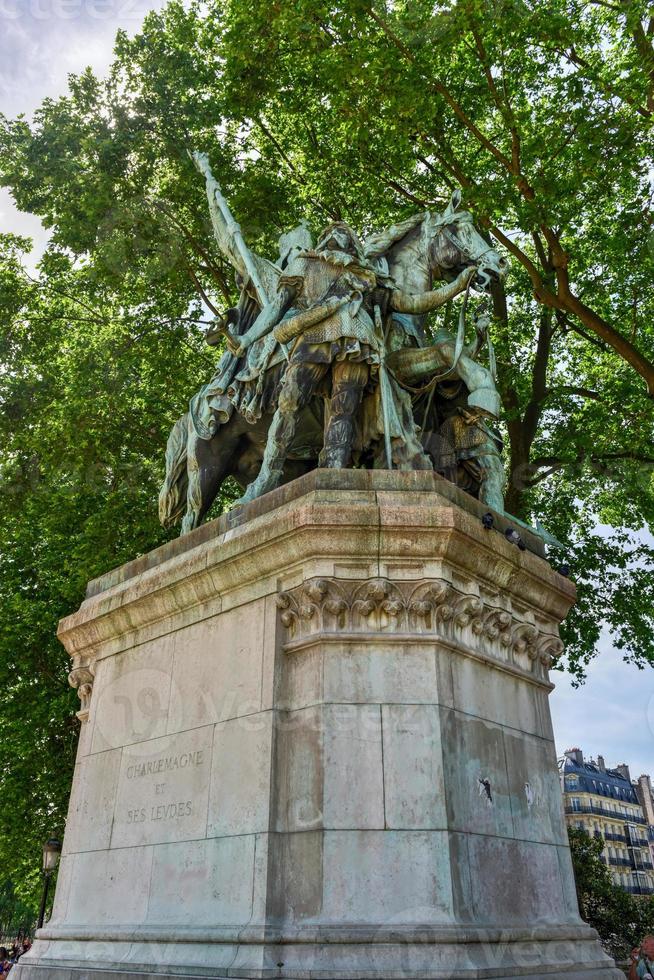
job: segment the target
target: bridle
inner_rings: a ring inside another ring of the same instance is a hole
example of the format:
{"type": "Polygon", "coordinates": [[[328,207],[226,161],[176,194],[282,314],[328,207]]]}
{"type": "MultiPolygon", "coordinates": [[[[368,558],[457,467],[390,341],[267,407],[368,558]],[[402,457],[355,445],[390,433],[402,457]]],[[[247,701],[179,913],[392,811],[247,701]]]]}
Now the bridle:
{"type": "MultiPolygon", "coordinates": [[[[479,254],[473,255],[468,245],[452,229],[452,225],[456,223],[456,218],[453,222],[453,216],[443,214],[435,221],[430,230],[431,235],[441,234],[467,260],[478,267],[478,276],[484,280],[478,284],[483,288],[490,284],[490,275],[484,270],[479,269],[484,255],[495,251],[491,244],[479,254]]],[[[468,215],[465,219],[460,214],[459,221],[463,220],[472,224],[472,217],[468,215]]]]}
{"type": "MultiPolygon", "coordinates": [[[[494,248],[490,245],[479,254],[473,256],[469,246],[452,230],[453,220],[453,214],[443,214],[435,220],[430,229],[430,235],[433,239],[441,233],[449,243],[455,247],[464,258],[477,267],[477,274],[478,284],[482,289],[489,285],[491,280],[490,274],[485,270],[481,269],[481,262],[484,256],[490,252],[494,252],[494,248]]],[[[450,375],[454,372],[462,353],[465,342],[465,325],[472,279],[467,284],[460,309],[452,363],[446,371],[433,378],[431,383],[441,380],[450,375]]],[[[494,379],[496,374],[495,361],[495,356],[490,335],[487,335],[487,341],[491,373],[494,379]]],[[[467,211],[465,220],[472,225],[472,217],[467,211]]],[[[458,221],[462,220],[461,214],[458,221]]]]}

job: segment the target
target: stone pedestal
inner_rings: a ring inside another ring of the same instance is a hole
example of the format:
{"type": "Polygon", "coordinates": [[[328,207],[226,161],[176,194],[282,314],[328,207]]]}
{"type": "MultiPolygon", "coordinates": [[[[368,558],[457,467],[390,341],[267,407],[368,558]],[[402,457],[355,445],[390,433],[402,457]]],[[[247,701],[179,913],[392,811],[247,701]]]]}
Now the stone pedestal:
{"type": "Polygon", "coordinates": [[[497,530],[483,530],[480,505],[431,473],[317,471],[90,584],[86,602],[60,626],[82,702],[80,742],[53,915],[18,968],[17,980],[147,975],[258,978],[472,978],[552,975],[621,977],[577,912],[548,705],[548,663],[561,649],[557,628],[574,598],[574,588],[538,556],[536,538],[523,553],[497,530]]]}

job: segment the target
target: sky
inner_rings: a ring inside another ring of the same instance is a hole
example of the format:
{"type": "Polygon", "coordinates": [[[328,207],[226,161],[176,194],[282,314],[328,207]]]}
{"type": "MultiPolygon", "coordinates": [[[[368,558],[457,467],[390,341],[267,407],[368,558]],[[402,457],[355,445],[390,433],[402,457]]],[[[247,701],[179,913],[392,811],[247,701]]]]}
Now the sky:
{"type": "MultiPolygon", "coordinates": [[[[89,64],[97,74],[103,74],[111,62],[113,40],[117,29],[122,28],[131,34],[137,32],[145,12],[164,7],[164,0],[0,0],[0,111],[11,118],[22,112],[29,116],[43,99],[65,94],[68,73],[80,73],[89,64]]],[[[603,754],[609,767],[627,761],[634,777],[646,772],[654,775],[654,670],[641,671],[624,663],[605,635],[600,645],[600,654],[589,669],[585,685],[575,689],[565,675],[553,673],[552,678],[556,685],[551,702],[558,753],[574,746],[582,748],[587,756],[603,754]]],[[[0,190],[0,229],[31,236],[35,244],[33,256],[37,258],[48,238],[37,218],[17,212],[7,191],[0,190]]]]}
{"type": "MultiPolygon", "coordinates": [[[[131,34],[137,33],[146,12],[164,7],[164,0],[0,0],[0,112],[11,119],[22,112],[29,117],[45,97],[55,98],[66,93],[68,74],[79,74],[89,65],[101,76],[111,63],[114,37],[119,27],[131,34]]],[[[38,256],[48,239],[38,218],[17,212],[7,191],[0,188],[0,227],[4,230],[31,237],[34,241],[34,256],[38,256]]]]}

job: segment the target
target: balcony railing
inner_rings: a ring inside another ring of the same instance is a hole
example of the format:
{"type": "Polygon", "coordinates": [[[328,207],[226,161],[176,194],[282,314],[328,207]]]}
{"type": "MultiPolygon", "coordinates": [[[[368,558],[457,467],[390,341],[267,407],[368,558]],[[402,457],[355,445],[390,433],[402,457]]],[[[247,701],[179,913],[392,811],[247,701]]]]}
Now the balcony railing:
{"type": "Polygon", "coordinates": [[[614,866],[627,867],[632,867],[632,863],[631,859],[614,857],[609,856],[608,860],[610,864],[614,866]]]}
{"type": "Polygon", "coordinates": [[[648,886],[621,886],[625,891],[631,894],[642,895],[649,895],[654,894],[654,887],[648,886]]]}
{"type": "Polygon", "coordinates": [[[631,823],[640,824],[646,824],[646,820],[643,817],[632,815],[624,811],[614,811],[602,806],[583,804],[576,807],[566,803],[565,808],[565,812],[570,814],[579,813],[590,813],[607,817],[618,820],[623,820],[631,823]]]}

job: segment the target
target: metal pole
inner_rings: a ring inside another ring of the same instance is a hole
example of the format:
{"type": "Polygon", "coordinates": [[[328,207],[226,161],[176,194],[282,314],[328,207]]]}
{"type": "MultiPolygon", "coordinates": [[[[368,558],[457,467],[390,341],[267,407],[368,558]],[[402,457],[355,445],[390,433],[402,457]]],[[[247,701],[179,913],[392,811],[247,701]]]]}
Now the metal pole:
{"type": "Polygon", "coordinates": [[[50,880],[51,875],[51,871],[44,871],[44,885],[42,894],[37,926],[37,930],[43,927],[50,880]]]}

